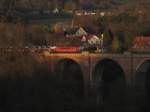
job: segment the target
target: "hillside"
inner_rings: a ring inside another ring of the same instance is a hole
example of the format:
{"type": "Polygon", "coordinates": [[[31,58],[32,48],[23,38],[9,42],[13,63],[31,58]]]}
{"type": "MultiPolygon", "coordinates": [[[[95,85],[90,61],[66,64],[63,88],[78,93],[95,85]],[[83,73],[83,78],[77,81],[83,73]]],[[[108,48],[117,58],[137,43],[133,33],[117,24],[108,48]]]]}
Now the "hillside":
{"type": "Polygon", "coordinates": [[[125,8],[126,7],[143,7],[143,6],[145,7],[149,6],[150,2],[150,0],[118,0],[41,0],[43,1],[39,0],[1,0],[0,3],[0,8],[28,8],[39,9],[37,8],[44,9],[55,9],[53,8],[57,7],[61,9],[71,9],[69,8],[78,9],[99,9],[103,10],[112,9],[117,9],[119,7],[125,8]]]}
{"type": "MultiPolygon", "coordinates": [[[[130,47],[132,40],[134,37],[143,35],[148,36],[150,35],[150,24],[149,26],[150,21],[150,17],[149,13],[150,9],[149,4],[150,6],[150,0],[142,0],[144,1],[138,0],[41,0],[1,0],[0,2],[1,10],[6,9],[3,11],[8,11],[13,12],[12,9],[32,9],[28,11],[30,12],[33,8],[35,12],[37,8],[38,11],[45,10],[47,11],[52,10],[56,7],[63,10],[82,9],[98,9],[107,13],[108,12],[113,12],[109,15],[104,17],[96,16],[78,16],[80,17],[73,16],[74,21],[74,25],[83,27],[87,32],[98,35],[98,37],[101,33],[105,33],[105,30],[109,29],[114,35],[114,37],[121,38],[120,40],[125,40],[126,42],[125,44],[126,48],[130,47]]],[[[63,37],[63,32],[55,32],[56,26],[55,28],[55,24],[53,25],[49,25],[50,23],[45,24],[47,25],[42,25],[36,26],[29,23],[26,24],[26,22],[19,20],[18,21],[13,23],[6,21],[6,23],[2,23],[5,22],[5,17],[4,19],[3,16],[0,19],[1,24],[0,25],[0,36],[4,38],[0,38],[0,42],[1,46],[11,46],[15,45],[19,42],[18,46],[31,45],[41,45],[41,41],[46,40],[52,45],[57,43],[59,45],[73,45],[74,42],[71,40],[65,40],[63,37]],[[60,33],[59,35],[56,33],[60,33]],[[37,42],[32,42],[35,41],[37,42]]],[[[37,19],[42,17],[42,18],[41,22],[45,16],[38,15],[38,16],[33,17],[37,19]]],[[[56,16],[49,15],[49,20],[53,18],[56,19],[56,16]]],[[[61,20],[57,21],[63,24],[68,24],[61,20]]],[[[58,27],[58,30],[62,29],[58,27]]],[[[32,17],[27,15],[27,17],[32,17]]],[[[68,21],[70,20],[65,20],[68,21]]],[[[78,41],[77,44],[79,43],[78,41]]]]}

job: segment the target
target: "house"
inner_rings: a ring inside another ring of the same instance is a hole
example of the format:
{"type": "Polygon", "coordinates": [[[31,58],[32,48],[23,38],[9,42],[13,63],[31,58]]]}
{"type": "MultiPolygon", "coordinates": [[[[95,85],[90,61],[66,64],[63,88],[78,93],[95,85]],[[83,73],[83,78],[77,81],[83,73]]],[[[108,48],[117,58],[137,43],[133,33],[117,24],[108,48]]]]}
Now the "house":
{"type": "Polygon", "coordinates": [[[94,45],[102,45],[102,41],[101,38],[98,37],[98,36],[90,34],[80,37],[82,39],[80,39],[82,43],[85,43],[91,46],[94,45]]]}
{"type": "Polygon", "coordinates": [[[81,27],[71,27],[73,28],[69,28],[64,31],[64,35],[67,37],[79,37],[87,35],[87,32],[81,27]]]}
{"type": "Polygon", "coordinates": [[[76,10],[75,13],[75,15],[80,16],[89,16],[102,15],[100,14],[105,15],[104,13],[106,12],[102,12],[101,14],[100,10],[76,10]]]}
{"type": "Polygon", "coordinates": [[[52,11],[54,14],[59,13],[59,9],[57,8],[56,8],[52,11]]]}
{"type": "Polygon", "coordinates": [[[84,11],[82,10],[76,10],[75,13],[76,16],[83,16],[84,15],[84,11]]]}
{"type": "Polygon", "coordinates": [[[100,16],[103,17],[105,16],[105,12],[100,12],[100,16]]]}
{"type": "Polygon", "coordinates": [[[136,37],[133,41],[133,46],[134,48],[145,47],[149,47],[150,49],[150,36],[148,37],[149,36],[145,37],[141,36],[142,37],[136,37]]]}
{"type": "Polygon", "coordinates": [[[135,37],[132,44],[133,44],[132,49],[139,51],[150,51],[150,36],[138,36],[140,37],[135,37]]]}
{"type": "Polygon", "coordinates": [[[85,38],[87,38],[87,41],[89,45],[100,45],[101,41],[100,38],[95,35],[89,35],[85,38]]]}

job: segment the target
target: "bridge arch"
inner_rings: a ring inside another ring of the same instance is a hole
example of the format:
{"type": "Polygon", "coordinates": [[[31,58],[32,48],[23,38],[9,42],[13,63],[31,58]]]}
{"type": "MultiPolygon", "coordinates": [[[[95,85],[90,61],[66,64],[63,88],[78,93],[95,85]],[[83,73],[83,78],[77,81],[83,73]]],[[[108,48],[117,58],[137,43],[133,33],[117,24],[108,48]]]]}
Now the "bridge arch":
{"type": "Polygon", "coordinates": [[[113,102],[117,99],[115,98],[119,99],[119,95],[121,98],[122,96],[125,92],[126,85],[125,76],[124,72],[121,66],[115,61],[111,59],[105,59],[98,61],[98,63],[96,64],[94,69],[92,73],[93,89],[94,87],[95,92],[96,96],[95,94],[97,100],[95,101],[99,104],[100,103],[109,102],[113,102]]]}
{"type": "Polygon", "coordinates": [[[149,76],[148,73],[148,71],[150,67],[150,60],[145,60],[141,63],[140,63],[136,69],[135,76],[135,82],[136,86],[138,86],[142,88],[145,88],[146,80],[147,80],[147,76],[149,76]]]}
{"type": "MultiPolygon", "coordinates": [[[[59,79],[60,79],[62,88],[65,96],[64,97],[64,98],[69,99],[69,100],[68,104],[71,105],[72,102],[75,102],[70,100],[74,100],[75,100],[80,102],[84,100],[84,78],[82,70],[79,64],[75,61],[71,59],[67,58],[64,59],[62,59],[58,61],[55,67],[55,73],[59,79]]],[[[69,107],[69,106],[65,106],[68,107],[69,107]]]]}
{"type": "Polygon", "coordinates": [[[149,102],[150,104],[150,60],[144,60],[138,67],[135,73],[134,83],[135,85],[136,99],[138,103],[138,106],[141,107],[142,105],[142,107],[148,104],[149,102]]]}

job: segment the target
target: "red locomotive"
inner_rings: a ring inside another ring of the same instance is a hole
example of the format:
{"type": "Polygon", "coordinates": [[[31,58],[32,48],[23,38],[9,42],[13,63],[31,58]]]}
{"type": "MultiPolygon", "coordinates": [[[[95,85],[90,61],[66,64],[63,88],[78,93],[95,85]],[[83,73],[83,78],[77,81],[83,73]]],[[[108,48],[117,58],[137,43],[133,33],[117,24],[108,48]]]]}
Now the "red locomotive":
{"type": "Polygon", "coordinates": [[[81,51],[80,48],[81,47],[51,47],[50,50],[50,52],[55,53],[79,53],[81,51]]]}

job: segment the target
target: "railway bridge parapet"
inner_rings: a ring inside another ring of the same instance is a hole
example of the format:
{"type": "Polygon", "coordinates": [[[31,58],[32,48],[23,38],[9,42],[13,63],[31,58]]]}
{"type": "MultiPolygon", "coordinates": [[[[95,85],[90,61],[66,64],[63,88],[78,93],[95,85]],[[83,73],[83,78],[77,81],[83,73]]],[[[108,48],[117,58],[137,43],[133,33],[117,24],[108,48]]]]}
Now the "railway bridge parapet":
{"type": "MultiPolygon", "coordinates": [[[[102,74],[102,69],[106,69],[106,71],[115,71],[115,69],[119,68],[123,73],[127,84],[131,84],[133,82],[136,77],[136,73],[139,72],[145,72],[149,69],[150,63],[150,54],[104,54],[86,53],[75,53],[77,54],[72,53],[68,54],[62,53],[53,53],[55,54],[51,54],[45,55],[47,59],[48,59],[50,63],[50,67],[53,72],[55,72],[56,70],[56,68],[62,68],[62,67],[67,70],[68,69],[64,67],[69,67],[64,65],[67,63],[76,63],[76,64],[81,70],[83,77],[84,81],[89,83],[93,81],[94,75],[97,72],[93,72],[98,70],[99,74],[101,72],[102,74]],[[106,67],[101,67],[104,66],[106,67]]],[[[107,74],[103,72],[103,75],[107,74]]],[[[58,73],[59,69],[57,69],[57,71],[58,73]]],[[[142,77],[141,75],[140,77],[142,77]]]]}

